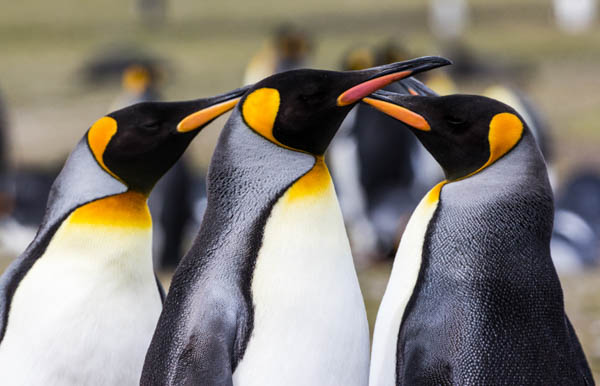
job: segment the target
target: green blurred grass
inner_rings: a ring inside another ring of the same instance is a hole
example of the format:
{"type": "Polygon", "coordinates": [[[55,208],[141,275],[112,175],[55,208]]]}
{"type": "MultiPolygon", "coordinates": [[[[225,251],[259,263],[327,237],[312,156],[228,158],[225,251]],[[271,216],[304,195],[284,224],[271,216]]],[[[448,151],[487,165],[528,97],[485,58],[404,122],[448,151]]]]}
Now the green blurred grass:
{"type": "MultiPolygon", "coordinates": [[[[3,1],[0,14],[0,88],[10,107],[12,152],[17,164],[49,163],[65,156],[93,121],[104,114],[118,91],[118,85],[90,88],[81,84],[78,72],[84,62],[110,44],[129,43],[163,56],[171,62],[174,72],[164,90],[167,99],[185,99],[210,95],[239,86],[246,62],[261,46],[271,30],[283,21],[292,21],[312,31],[316,44],[313,65],[320,68],[337,68],[342,53],[356,43],[378,43],[391,37],[402,40],[415,55],[441,54],[438,42],[427,31],[426,9],[422,0],[336,1],[308,0],[300,2],[187,0],[171,1],[167,25],[149,28],[139,23],[133,11],[133,1],[119,1],[21,0],[15,2],[3,1]]],[[[555,139],[558,173],[564,177],[576,166],[589,164],[600,170],[600,78],[598,74],[600,59],[600,27],[576,37],[561,34],[553,27],[549,0],[472,0],[472,19],[464,40],[480,54],[503,61],[522,61],[537,67],[528,83],[527,91],[551,122],[555,139]]],[[[567,308],[598,378],[600,372],[600,272],[592,271],[581,275],[563,278],[567,308]]],[[[390,266],[383,264],[360,273],[370,319],[374,320],[380,297],[385,287],[390,266]]],[[[199,166],[206,165],[224,117],[209,128],[191,150],[199,166]]],[[[485,86],[475,84],[469,90],[476,92],[485,86]]],[[[0,272],[7,260],[0,258],[0,272]]]]}

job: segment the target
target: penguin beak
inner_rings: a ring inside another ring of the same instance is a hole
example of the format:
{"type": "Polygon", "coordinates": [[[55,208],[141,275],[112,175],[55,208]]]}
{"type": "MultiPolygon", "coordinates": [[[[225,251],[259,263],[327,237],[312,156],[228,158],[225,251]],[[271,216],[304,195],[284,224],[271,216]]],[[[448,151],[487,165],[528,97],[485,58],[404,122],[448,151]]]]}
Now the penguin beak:
{"type": "MultiPolygon", "coordinates": [[[[363,98],[362,101],[370,105],[376,109],[398,120],[415,129],[422,131],[431,131],[431,127],[425,117],[415,111],[421,103],[426,97],[418,95],[405,95],[379,90],[371,95],[371,97],[363,98]]],[[[417,92],[414,88],[412,91],[417,92]]]]}
{"type": "Polygon", "coordinates": [[[213,98],[187,102],[183,103],[182,109],[194,111],[181,119],[177,126],[177,133],[184,133],[203,128],[213,120],[232,109],[239,102],[242,97],[251,86],[246,86],[224,94],[220,95],[213,98]]]}
{"type": "Polygon", "coordinates": [[[402,80],[397,83],[405,90],[406,95],[421,96],[439,96],[437,93],[418,80],[412,77],[410,77],[402,80]]]}
{"type": "Polygon", "coordinates": [[[452,62],[447,59],[440,57],[430,56],[432,57],[423,57],[407,61],[394,63],[365,70],[352,72],[359,78],[365,79],[359,83],[346,90],[337,97],[337,106],[346,106],[357,102],[374,92],[392,83],[416,74],[436,68],[451,64],[452,62]]]}

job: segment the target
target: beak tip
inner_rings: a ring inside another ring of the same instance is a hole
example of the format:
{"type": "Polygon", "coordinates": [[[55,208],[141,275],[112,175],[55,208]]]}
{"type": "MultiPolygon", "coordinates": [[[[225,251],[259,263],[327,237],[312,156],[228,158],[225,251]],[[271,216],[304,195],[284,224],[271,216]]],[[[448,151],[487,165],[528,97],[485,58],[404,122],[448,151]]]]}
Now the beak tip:
{"type": "Polygon", "coordinates": [[[438,57],[440,58],[440,63],[441,61],[442,65],[452,65],[453,63],[453,61],[447,58],[442,57],[438,57]]]}
{"type": "Polygon", "coordinates": [[[449,59],[439,56],[429,56],[431,57],[426,57],[424,58],[429,64],[428,68],[431,69],[445,66],[454,64],[453,63],[450,59],[449,59]]]}

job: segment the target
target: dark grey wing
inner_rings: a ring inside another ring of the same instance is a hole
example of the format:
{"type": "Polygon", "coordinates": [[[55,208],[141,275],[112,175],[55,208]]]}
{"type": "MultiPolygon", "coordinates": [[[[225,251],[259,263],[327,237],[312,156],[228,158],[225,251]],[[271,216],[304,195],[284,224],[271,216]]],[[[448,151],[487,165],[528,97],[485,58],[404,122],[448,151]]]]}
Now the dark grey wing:
{"type": "Polygon", "coordinates": [[[205,308],[201,309],[193,327],[175,369],[175,385],[183,384],[188,385],[198,385],[202,384],[220,386],[229,386],[233,384],[232,376],[234,365],[233,361],[235,344],[237,332],[237,324],[236,309],[216,299],[206,302],[205,308]]]}
{"type": "Polygon", "coordinates": [[[5,332],[11,300],[20,282],[38,258],[42,256],[57,229],[67,216],[79,206],[103,197],[124,192],[128,189],[121,183],[100,168],[90,152],[84,137],[77,145],[69,157],[52,187],[49,195],[46,213],[35,238],[25,251],[9,266],[0,279],[0,343],[2,340],[5,332]]]}
{"type": "MultiPolygon", "coordinates": [[[[243,310],[243,302],[238,302],[230,289],[224,288],[216,283],[198,288],[190,298],[194,300],[185,300],[190,291],[180,285],[169,292],[169,303],[161,315],[149,350],[146,356],[140,384],[144,386],[157,385],[206,385],[225,386],[232,385],[232,376],[235,366],[236,350],[240,326],[244,326],[247,319],[243,310]]],[[[189,282],[180,278],[175,283],[189,282]]],[[[186,272],[179,276],[186,276],[186,272]]]]}

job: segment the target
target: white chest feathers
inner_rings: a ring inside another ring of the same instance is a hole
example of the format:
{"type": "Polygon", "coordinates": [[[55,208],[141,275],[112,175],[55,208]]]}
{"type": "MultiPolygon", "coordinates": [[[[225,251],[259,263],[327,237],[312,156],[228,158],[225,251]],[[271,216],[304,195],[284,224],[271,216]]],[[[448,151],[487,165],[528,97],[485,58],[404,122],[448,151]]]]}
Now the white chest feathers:
{"type": "Polygon", "coordinates": [[[404,312],[416,285],[422,261],[422,255],[427,228],[438,204],[439,196],[444,181],[434,187],[421,201],[413,213],[403,235],[397,252],[389,281],[377,315],[374,332],[369,381],[370,386],[396,386],[396,381],[397,348],[399,332],[404,312]]]}
{"type": "Polygon", "coordinates": [[[113,213],[117,218],[110,217],[115,202],[103,203],[105,199],[96,202],[96,207],[88,208],[89,204],[75,211],[60,227],[45,251],[20,283],[12,299],[6,333],[0,345],[0,383],[8,385],[138,385],[145,354],[162,307],[152,267],[151,248],[151,223],[144,213],[113,213]]]}
{"type": "Polygon", "coordinates": [[[265,227],[262,247],[258,255],[251,286],[254,306],[254,326],[246,351],[233,376],[234,386],[258,385],[363,385],[367,383],[369,355],[369,334],[364,303],[360,290],[342,217],[328,171],[322,161],[318,161],[313,170],[295,183],[275,205],[265,227]]]}

